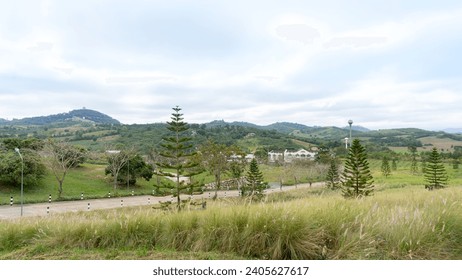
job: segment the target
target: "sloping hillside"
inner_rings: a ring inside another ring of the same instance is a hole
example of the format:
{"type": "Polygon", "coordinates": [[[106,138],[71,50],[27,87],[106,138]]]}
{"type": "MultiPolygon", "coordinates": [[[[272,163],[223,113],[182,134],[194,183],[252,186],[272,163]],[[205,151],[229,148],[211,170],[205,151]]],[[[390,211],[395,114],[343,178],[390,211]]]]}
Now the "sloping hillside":
{"type": "Polygon", "coordinates": [[[71,111],[67,113],[63,113],[52,115],[26,118],[3,122],[3,124],[16,125],[47,125],[55,123],[67,122],[72,121],[84,121],[96,123],[101,124],[120,124],[119,120],[116,120],[109,116],[94,110],[87,109],[83,108],[85,109],[80,109],[71,111]]]}

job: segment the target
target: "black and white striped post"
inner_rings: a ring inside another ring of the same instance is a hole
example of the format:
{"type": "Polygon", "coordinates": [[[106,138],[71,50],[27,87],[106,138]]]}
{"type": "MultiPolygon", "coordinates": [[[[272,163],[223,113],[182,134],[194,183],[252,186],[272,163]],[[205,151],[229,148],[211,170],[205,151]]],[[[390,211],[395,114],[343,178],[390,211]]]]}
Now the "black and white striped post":
{"type": "Polygon", "coordinates": [[[208,196],[209,200],[211,197],[211,193],[209,191],[208,196]]]}
{"type": "Polygon", "coordinates": [[[87,210],[90,210],[90,203],[88,202],[87,206],[87,210]]]}
{"type": "Polygon", "coordinates": [[[10,199],[10,206],[13,206],[13,196],[11,196],[10,199]]]}
{"type": "Polygon", "coordinates": [[[47,216],[49,214],[50,208],[51,207],[47,206],[47,216]]]}
{"type": "Polygon", "coordinates": [[[148,204],[149,206],[151,202],[149,196],[148,199],[148,204]]]}
{"type": "Polygon", "coordinates": [[[121,207],[123,207],[123,199],[121,199],[121,207]]]}
{"type": "Polygon", "coordinates": [[[111,192],[108,193],[108,198],[112,197],[111,196],[111,192]]]}
{"type": "Polygon", "coordinates": [[[134,196],[134,190],[132,190],[132,196],[134,196]]]}
{"type": "Polygon", "coordinates": [[[82,191],[81,196],[81,200],[85,199],[84,198],[84,195],[82,191]]]}
{"type": "Polygon", "coordinates": [[[225,199],[227,196],[227,192],[225,190],[224,195],[225,199]]]}
{"type": "Polygon", "coordinates": [[[49,194],[48,201],[50,204],[51,202],[51,194],[49,194]]]}

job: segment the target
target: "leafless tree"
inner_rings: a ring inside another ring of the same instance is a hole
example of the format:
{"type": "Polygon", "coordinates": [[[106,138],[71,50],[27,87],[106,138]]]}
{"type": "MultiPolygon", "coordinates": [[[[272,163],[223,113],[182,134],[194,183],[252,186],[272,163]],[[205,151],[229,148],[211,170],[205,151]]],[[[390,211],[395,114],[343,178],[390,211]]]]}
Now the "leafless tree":
{"type": "Polygon", "coordinates": [[[84,161],[85,157],[86,151],[85,149],[74,146],[66,142],[60,142],[50,139],[45,143],[42,153],[43,158],[46,165],[52,172],[59,184],[58,189],[58,198],[61,198],[63,191],[63,183],[67,174],[69,170],[77,166],[84,161]]]}

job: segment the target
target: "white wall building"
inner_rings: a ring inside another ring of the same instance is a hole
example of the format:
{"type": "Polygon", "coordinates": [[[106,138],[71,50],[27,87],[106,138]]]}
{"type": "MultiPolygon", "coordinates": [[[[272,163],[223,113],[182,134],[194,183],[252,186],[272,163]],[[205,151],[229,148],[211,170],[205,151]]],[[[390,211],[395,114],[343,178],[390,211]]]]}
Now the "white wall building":
{"type": "Polygon", "coordinates": [[[291,162],[294,160],[314,160],[316,156],[317,153],[315,152],[308,151],[304,149],[300,149],[297,151],[290,151],[286,150],[282,153],[283,152],[278,152],[272,151],[268,153],[268,161],[270,162],[274,162],[278,161],[283,162],[291,162]]]}

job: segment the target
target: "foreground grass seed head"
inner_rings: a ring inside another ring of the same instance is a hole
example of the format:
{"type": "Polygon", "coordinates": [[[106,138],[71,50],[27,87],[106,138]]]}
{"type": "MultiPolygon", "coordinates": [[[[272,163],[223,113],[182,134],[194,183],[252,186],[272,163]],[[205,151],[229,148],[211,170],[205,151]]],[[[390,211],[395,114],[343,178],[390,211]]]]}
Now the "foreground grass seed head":
{"type": "MultiPolygon", "coordinates": [[[[328,192],[321,195],[303,190],[297,190],[289,194],[273,194],[264,202],[249,204],[237,199],[220,200],[211,203],[206,211],[186,211],[179,213],[167,213],[149,208],[130,208],[59,215],[49,217],[0,222],[0,258],[15,258],[15,251],[20,257],[23,250],[29,250],[28,258],[34,258],[32,251],[43,257],[43,250],[93,250],[110,251],[117,250],[128,251],[143,248],[148,251],[171,250],[182,252],[222,252],[235,258],[282,259],[460,259],[462,255],[461,243],[462,239],[462,193],[460,188],[450,188],[438,191],[438,197],[432,192],[419,191],[415,188],[383,190],[371,198],[355,200],[344,200],[335,192],[328,192]]],[[[103,253],[100,258],[108,258],[103,253]]]]}

